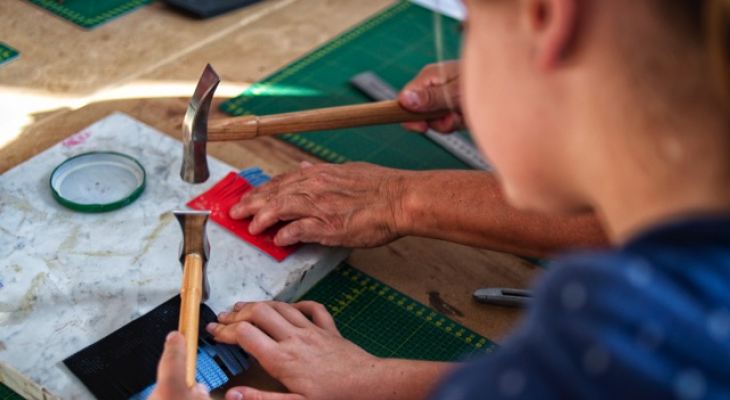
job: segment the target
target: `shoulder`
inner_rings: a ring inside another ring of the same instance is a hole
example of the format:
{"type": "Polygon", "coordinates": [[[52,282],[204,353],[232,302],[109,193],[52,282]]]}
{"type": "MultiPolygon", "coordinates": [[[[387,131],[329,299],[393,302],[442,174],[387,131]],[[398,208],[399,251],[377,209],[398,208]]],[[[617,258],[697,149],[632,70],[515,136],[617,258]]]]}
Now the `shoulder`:
{"type": "Polygon", "coordinates": [[[631,281],[641,281],[646,274],[647,266],[640,259],[612,252],[573,255],[550,265],[542,280],[535,288],[532,304],[521,325],[495,354],[463,367],[452,375],[443,387],[439,398],[460,399],[482,398],[501,399],[526,399],[617,398],[602,384],[608,380],[627,381],[623,368],[628,362],[621,348],[634,347],[633,339],[641,323],[649,314],[649,309],[641,310],[630,305],[639,301],[631,281]]]}
{"type": "Polygon", "coordinates": [[[727,396],[730,392],[730,302],[730,224],[694,223],[658,229],[641,236],[623,248],[610,251],[577,253],[558,259],[551,265],[534,289],[534,300],[521,325],[497,353],[456,371],[443,387],[442,398],[531,398],[554,399],[583,398],[698,398],[727,396]]]}
{"type": "Polygon", "coordinates": [[[547,313],[553,318],[553,313],[582,314],[586,313],[593,314],[599,309],[613,308],[622,303],[646,296],[646,289],[657,288],[650,284],[655,278],[656,267],[646,258],[631,254],[607,251],[576,254],[561,258],[552,264],[541,280],[534,288],[536,301],[533,310],[542,316],[547,313]]]}
{"type": "MultiPolygon", "coordinates": [[[[559,305],[554,301],[562,300],[562,307],[569,307],[571,299],[585,299],[589,307],[615,306],[621,303],[621,298],[662,303],[671,308],[683,302],[696,303],[693,307],[700,307],[701,302],[707,305],[714,303],[730,306],[730,247],[730,217],[698,217],[671,222],[639,234],[620,248],[609,251],[576,253],[557,259],[536,289],[541,292],[546,302],[553,306],[559,305]],[[561,293],[561,298],[556,298],[556,292],[561,293]],[[579,296],[588,292],[590,296],[579,296]]],[[[642,302],[633,306],[641,310],[642,302]]]]}
{"type": "Polygon", "coordinates": [[[566,312],[571,313],[589,313],[584,317],[590,320],[601,312],[621,315],[621,321],[633,323],[649,314],[654,319],[660,317],[675,319],[681,316],[684,323],[691,316],[704,319],[708,308],[730,308],[730,240],[730,218],[696,218],[667,224],[639,235],[622,247],[608,251],[575,253],[556,260],[535,289],[537,294],[542,300],[535,305],[544,313],[566,312]]]}

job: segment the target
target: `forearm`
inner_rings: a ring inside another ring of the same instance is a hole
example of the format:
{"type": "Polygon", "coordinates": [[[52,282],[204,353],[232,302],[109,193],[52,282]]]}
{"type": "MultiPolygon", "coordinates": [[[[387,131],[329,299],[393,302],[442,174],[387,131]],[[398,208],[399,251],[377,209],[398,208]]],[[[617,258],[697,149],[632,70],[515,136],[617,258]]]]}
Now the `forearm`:
{"type": "Polygon", "coordinates": [[[408,173],[404,179],[402,190],[404,194],[398,216],[400,233],[404,235],[436,238],[478,247],[527,256],[544,257],[566,248],[605,246],[609,243],[594,214],[565,217],[541,215],[537,213],[520,211],[510,206],[505,202],[498,182],[492,174],[474,171],[425,171],[408,173]]]}
{"type": "Polygon", "coordinates": [[[372,366],[370,376],[362,377],[363,387],[355,389],[351,398],[359,398],[354,393],[358,393],[368,399],[394,400],[399,399],[425,399],[432,393],[435,387],[441,380],[456,364],[451,363],[385,358],[381,358],[372,366]]]}

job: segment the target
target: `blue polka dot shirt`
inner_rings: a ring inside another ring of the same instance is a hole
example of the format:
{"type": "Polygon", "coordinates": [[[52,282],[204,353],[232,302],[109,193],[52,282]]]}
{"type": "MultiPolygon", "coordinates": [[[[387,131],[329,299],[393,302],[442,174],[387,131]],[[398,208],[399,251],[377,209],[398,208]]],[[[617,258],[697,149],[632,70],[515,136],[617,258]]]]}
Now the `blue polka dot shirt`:
{"type": "Polygon", "coordinates": [[[469,399],[730,399],[730,217],[700,218],[671,223],[638,236],[621,248],[609,251],[574,254],[555,261],[534,289],[534,300],[522,323],[498,352],[459,367],[443,381],[433,398],[454,400],[469,399]]]}

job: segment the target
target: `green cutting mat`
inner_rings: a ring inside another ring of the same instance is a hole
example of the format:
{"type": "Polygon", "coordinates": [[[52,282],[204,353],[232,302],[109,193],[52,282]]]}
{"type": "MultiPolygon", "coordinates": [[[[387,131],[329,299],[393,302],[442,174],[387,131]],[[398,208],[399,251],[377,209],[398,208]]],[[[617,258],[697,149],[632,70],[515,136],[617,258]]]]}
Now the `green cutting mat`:
{"type": "Polygon", "coordinates": [[[93,28],[110,20],[144,5],[151,3],[154,0],[28,0],[33,3],[62,17],[72,22],[85,28],[93,28]]]}
{"type": "Polygon", "coordinates": [[[330,273],[300,299],[321,302],[333,316],[338,328],[344,337],[376,356],[439,361],[460,361],[493,352],[498,346],[488,339],[474,332],[377,280],[344,263],[330,273]]]}
{"type": "MultiPolygon", "coordinates": [[[[364,71],[373,71],[392,86],[400,88],[413,78],[423,66],[436,61],[435,34],[435,13],[406,1],[402,1],[326,44],[297,61],[252,86],[239,96],[222,103],[221,110],[232,115],[256,114],[263,115],[315,108],[368,102],[372,100],[349,85],[350,78],[364,71]]],[[[393,125],[348,129],[336,131],[282,135],[281,138],[329,162],[365,161],[390,167],[415,170],[456,168],[465,169],[469,167],[428,139],[416,133],[406,131],[397,125],[393,125]]],[[[458,58],[460,38],[458,21],[441,16],[445,60],[458,58]]]]}
{"type": "Polygon", "coordinates": [[[0,383],[0,400],[23,400],[23,398],[19,395],[10,389],[6,386],[4,384],[0,383]]]}
{"type": "Polygon", "coordinates": [[[19,54],[20,53],[16,50],[12,48],[1,42],[0,43],[0,65],[1,65],[16,58],[19,54]]]}

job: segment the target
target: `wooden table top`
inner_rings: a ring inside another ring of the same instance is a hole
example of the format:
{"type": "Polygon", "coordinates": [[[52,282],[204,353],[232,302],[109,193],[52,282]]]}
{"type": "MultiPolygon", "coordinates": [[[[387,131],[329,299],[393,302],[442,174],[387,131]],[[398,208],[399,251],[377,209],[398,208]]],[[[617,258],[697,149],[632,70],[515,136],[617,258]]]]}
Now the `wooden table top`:
{"type": "MultiPolygon", "coordinates": [[[[205,63],[211,62],[223,79],[210,118],[222,117],[216,106],[227,98],[237,95],[249,84],[265,77],[391,4],[395,0],[269,0],[210,20],[192,20],[157,2],[90,30],[84,30],[23,0],[0,2],[0,14],[10,21],[0,25],[0,40],[21,51],[20,58],[0,67],[0,114],[3,128],[0,133],[0,174],[114,111],[121,111],[171,136],[179,138],[183,116],[194,87],[205,63]]],[[[479,287],[526,287],[541,270],[515,256],[423,238],[404,238],[386,246],[354,251],[349,260],[352,265],[425,304],[441,309],[439,302],[444,301],[463,315],[446,315],[489,339],[500,342],[520,316],[519,310],[475,303],[470,294],[479,287]]],[[[260,138],[252,141],[209,144],[209,154],[238,168],[258,166],[271,175],[295,168],[301,160],[319,161],[288,144],[272,138],[260,138]]]]}

